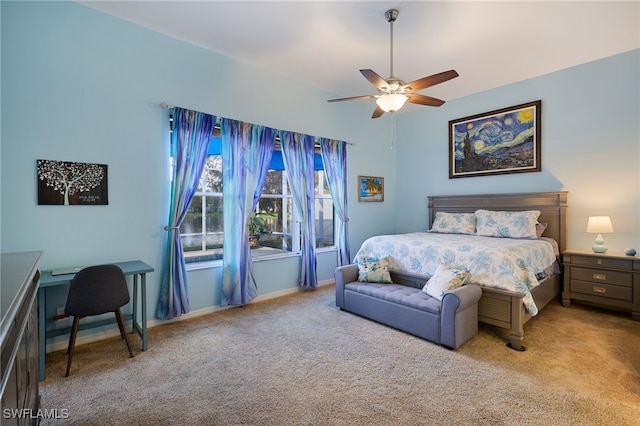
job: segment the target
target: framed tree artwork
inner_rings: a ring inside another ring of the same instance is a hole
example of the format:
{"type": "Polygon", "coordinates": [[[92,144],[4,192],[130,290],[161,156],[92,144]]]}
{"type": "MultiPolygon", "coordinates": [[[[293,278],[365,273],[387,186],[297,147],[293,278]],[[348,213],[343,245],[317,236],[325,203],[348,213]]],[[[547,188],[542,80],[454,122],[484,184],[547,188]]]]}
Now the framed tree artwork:
{"type": "Polygon", "coordinates": [[[536,101],[449,121],[449,178],[455,178],[541,171],[541,100],[536,101]]]}
{"type": "Polygon", "coordinates": [[[38,198],[38,205],[108,205],[107,171],[107,165],[98,164],[48,160],[37,160],[38,198]]]}

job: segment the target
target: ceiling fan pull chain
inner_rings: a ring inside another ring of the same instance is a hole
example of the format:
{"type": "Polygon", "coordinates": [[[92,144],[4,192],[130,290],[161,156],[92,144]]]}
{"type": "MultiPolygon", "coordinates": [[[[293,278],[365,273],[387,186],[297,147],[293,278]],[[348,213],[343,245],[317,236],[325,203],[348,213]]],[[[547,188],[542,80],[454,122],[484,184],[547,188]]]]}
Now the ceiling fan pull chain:
{"type": "Polygon", "coordinates": [[[391,144],[390,149],[393,150],[395,146],[396,138],[396,116],[393,112],[391,115],[392,124],[391,128],[392,126],[391,133],[392,131],[391,138],[391,144]]]}

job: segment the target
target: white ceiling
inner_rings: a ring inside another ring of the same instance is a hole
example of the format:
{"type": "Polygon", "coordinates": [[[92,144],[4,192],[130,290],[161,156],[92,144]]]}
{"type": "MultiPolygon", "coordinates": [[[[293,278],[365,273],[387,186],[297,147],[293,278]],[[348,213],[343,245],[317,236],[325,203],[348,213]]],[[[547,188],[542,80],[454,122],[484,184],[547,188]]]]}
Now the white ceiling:
{"type": "Polygon", "coordinates": [[[394,26],[394,75],[408,81],[454,68],[461,77],[424,90],[422,94],[450,100],[631,50],[640,47],[640,1],[586,1],[513,1],[480,1],[216,1],[78,1],[84,5],[241,61],[307,83],[340,97],[373,94],[377,91],[357,70],[364,68],[372,69],[385,78],[389,77],[390,51],[390,26],[384,16],[386,9],[399,9],[399,16],[394,26]]]}

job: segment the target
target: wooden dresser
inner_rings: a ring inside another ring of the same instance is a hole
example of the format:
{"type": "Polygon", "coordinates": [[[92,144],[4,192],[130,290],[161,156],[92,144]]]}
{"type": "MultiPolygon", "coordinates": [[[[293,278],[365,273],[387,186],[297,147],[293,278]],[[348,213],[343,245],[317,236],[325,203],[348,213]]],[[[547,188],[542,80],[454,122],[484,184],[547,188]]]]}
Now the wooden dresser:
{"type": "Polygon", "coordinates": [[[601,253],[585,252],[568,250],[563,253],[564,279],[562,296],[563,306],[568,307],[572,300],[585,302],[597,306],[630,312],[634,320],[640,321],[640,258],[619,253],[601,253]]]}
{"type": "Polygon", "coordinates": [[[0,302],[2,319],[1,328],[1,362],[0,367],[2,379],[0,390],[1,400],[0,425],[21,425],[38,424],[39,420],[38,411],[40,404],[38,366],[38,340],[37,295],[40,279],[38,264],[42,252],[35,252],[1,253],[0,286],[1,295],[0,302]]]}

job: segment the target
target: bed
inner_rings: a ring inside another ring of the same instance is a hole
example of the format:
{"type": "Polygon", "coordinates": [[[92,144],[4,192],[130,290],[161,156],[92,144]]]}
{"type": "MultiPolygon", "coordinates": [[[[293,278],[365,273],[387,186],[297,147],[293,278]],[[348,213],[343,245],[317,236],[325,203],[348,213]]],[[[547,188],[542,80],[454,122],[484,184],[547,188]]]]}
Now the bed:
{"type": "MultiPolygon", "coordinates": [[[[538,192],[530,193],[492,194],[436,196],[429,197],[429,229],[431,229],[438,212],[449,213],[473,213],[480,209],[488,211],[540,211],[538,222],[547,224],[541,240],[555,241],[555,254],[544,262],[555,262],[555,268],[548,267],[545,275],[536,270],[536,275],[518,277],[519,281],[533,281],[532,285],[511,287],[506,285],[496,276],[494,282],[488,282],[486,277],[476,273],[477,280],[471,280],[482,287],[483,293],[478,306],[478,321],[509,330],[506,345],[515,350],[524,351],[524,324],[533,317],[547,304],[559,295],[562,281],[559,254],[566,249],[566,226],[567,192],[538,192]]],[[[386,249],[396,254],[390,257],[391,276],[394,282],[401,284],[424,284],[429,277],[429,267],[421,268],[420,261],[410,264],[409,259],[414,255],[424,260],[424,253],[434,247],[426,249],[421,240],[428,237],[438,239],[438,244],[446,243],[450,236],[425,233],[409,233],[389,237],[401,239],[403,249],[408,250],[399,255],[391,240],[385,243],[386,236],[371,237],[375,242],[365,241],[356,256],[365,255],[377,245],[374,255],[381,256],[386,249]]],[[[460,235],[461,238],[475,239],[486,245],[486,253],[493,253],[490,240],[503,240],[508,243],[519,244],[520,240],[460,235]]],[[[452,245],[438,252],[437,258],[442,259],[447,253],[461,257],[452,245]]],[[[552,246],[541,241],[528,240],[526,244],[552,246]]],[[[535,259],[543,256],[537,252],[529,256],[535,259]]],[[[437,255],[432,251],[428,254],[434,259],[437,255]]],[[[510,262],[504,260],[505,265],[510,262]]]]}

